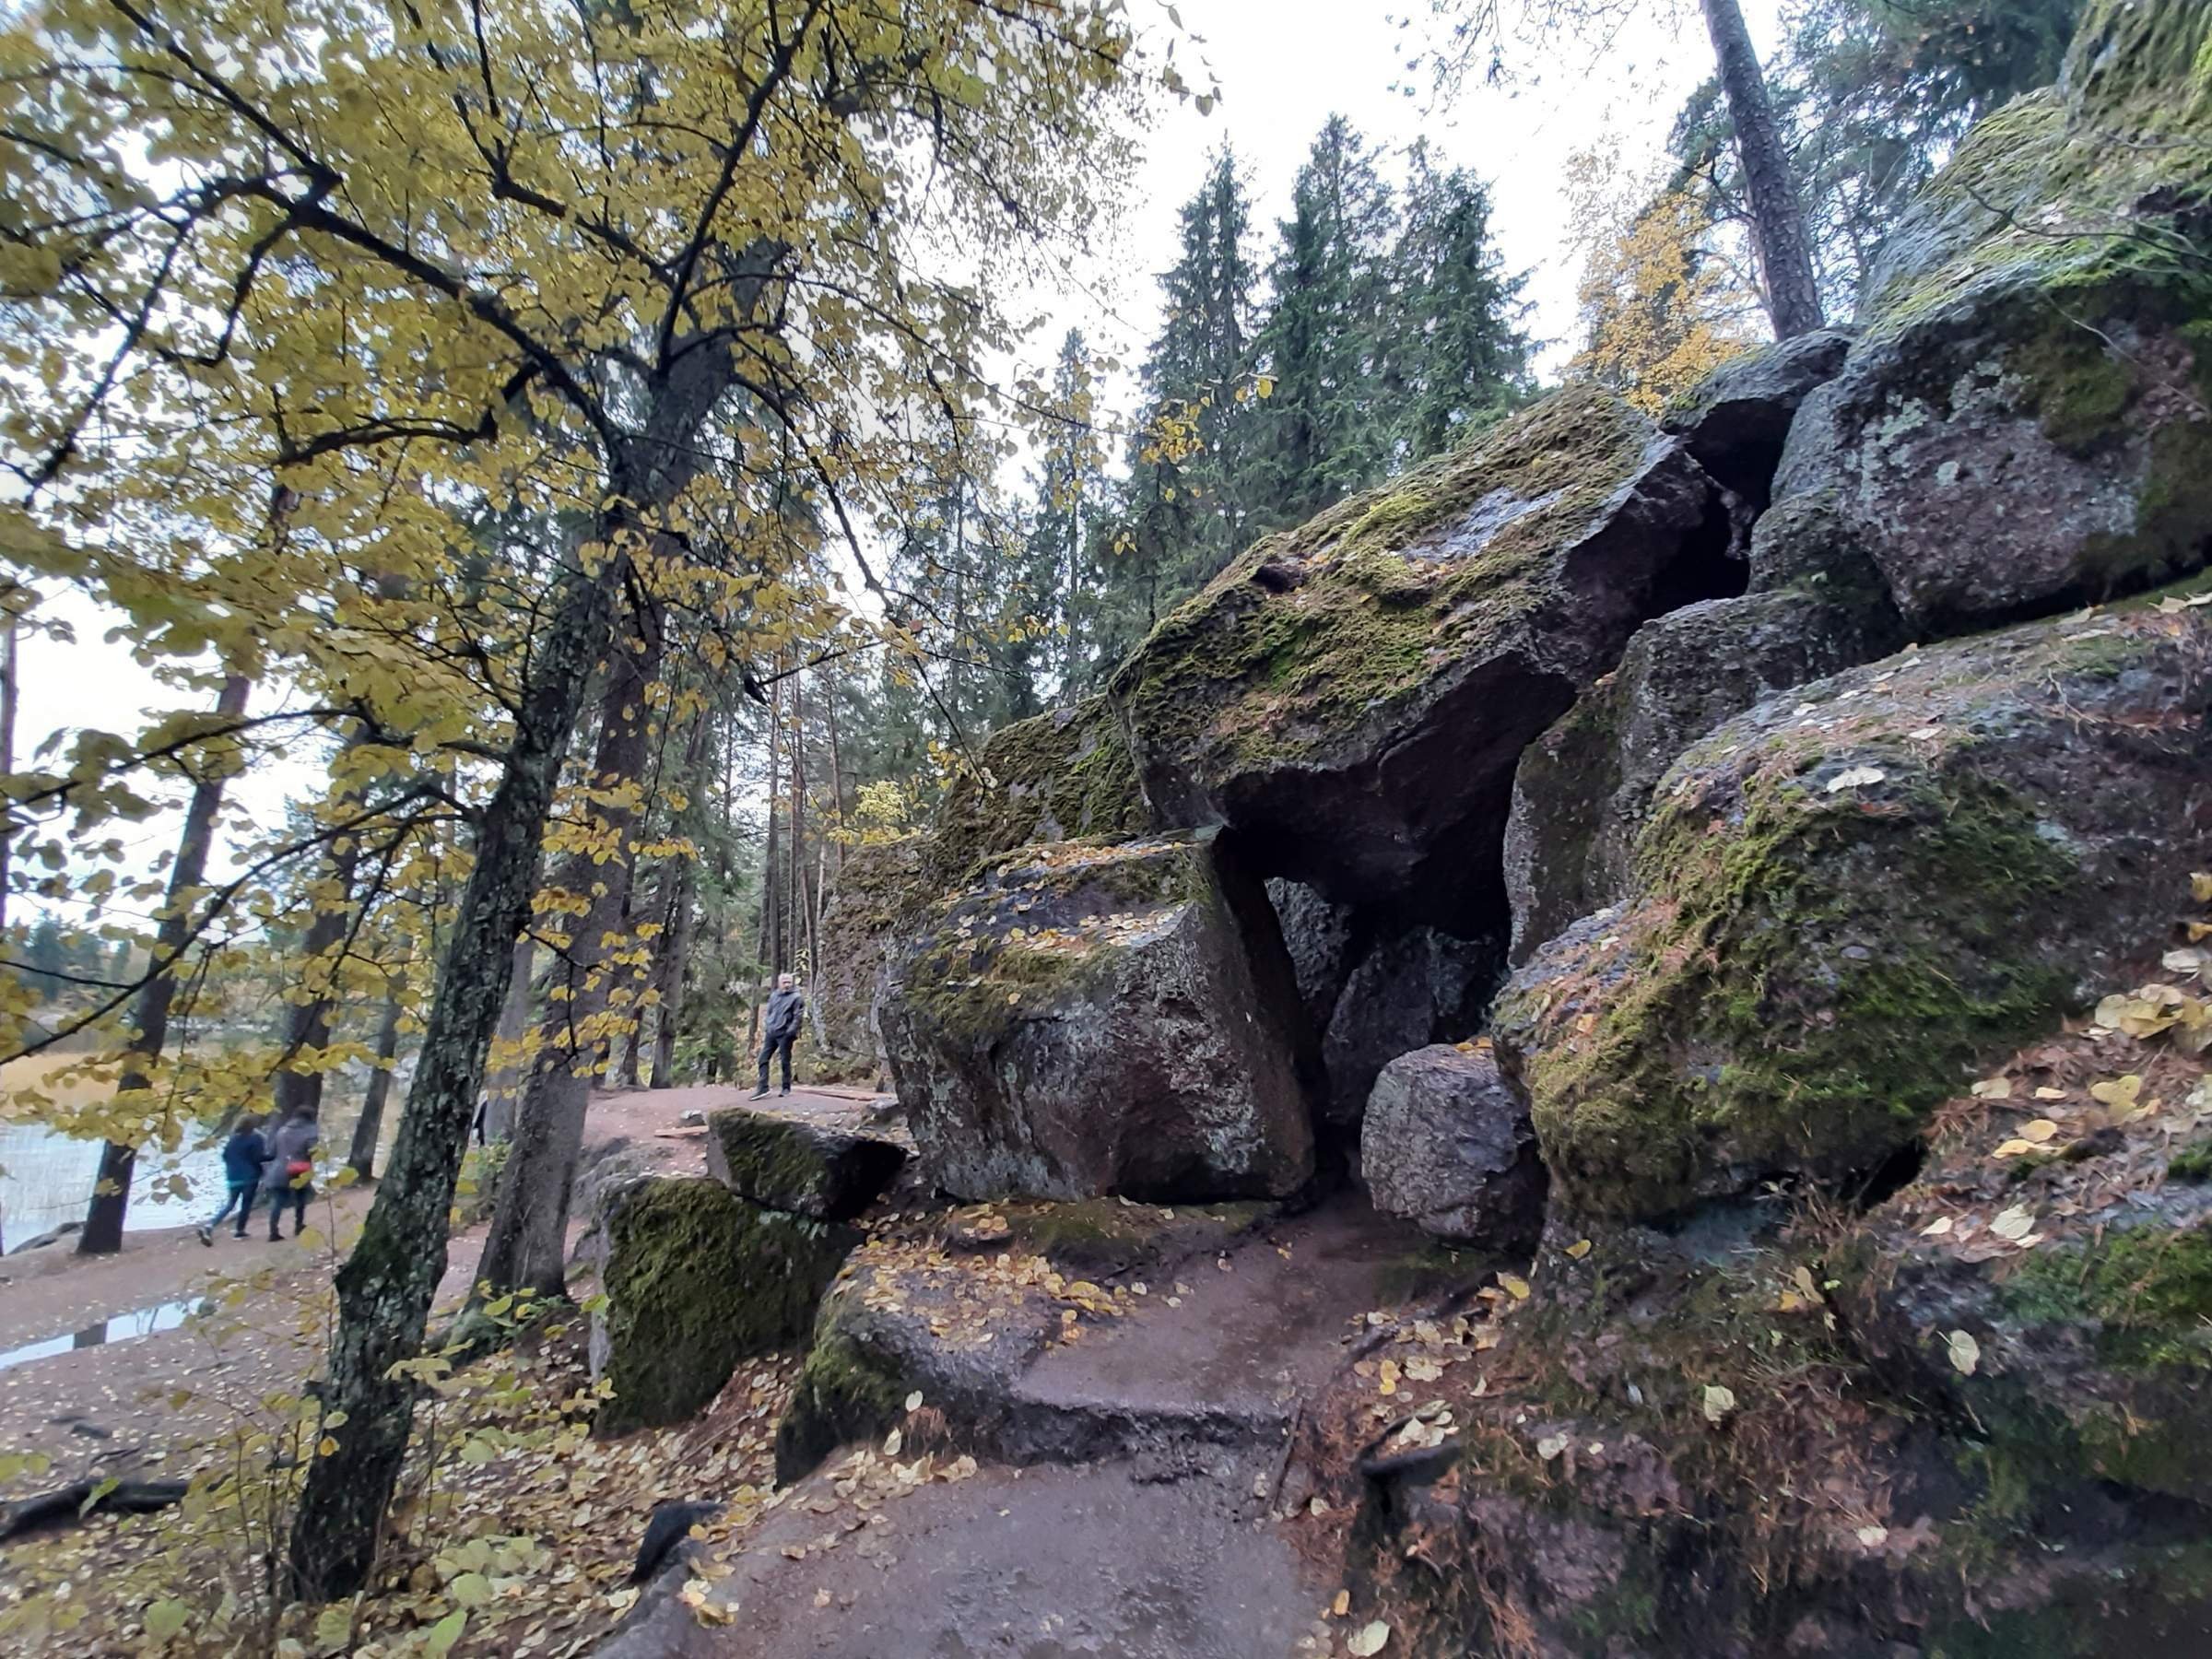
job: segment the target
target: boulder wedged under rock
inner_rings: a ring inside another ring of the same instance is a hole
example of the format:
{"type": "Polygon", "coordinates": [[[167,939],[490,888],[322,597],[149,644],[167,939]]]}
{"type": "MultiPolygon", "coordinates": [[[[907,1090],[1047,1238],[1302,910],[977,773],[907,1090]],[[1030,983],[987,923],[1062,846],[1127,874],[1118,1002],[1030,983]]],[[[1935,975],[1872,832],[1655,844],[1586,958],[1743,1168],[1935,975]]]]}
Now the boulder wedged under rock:
{"type": "Polygon", "coordinates": [[[1327,1092],[1324,1122],[1341,1129],[1358,1126],[1379,1073],[1393,1058],[1432,1043],[1465,1040],[1477,1030],[1502,967],[1500,953],[1494,939],[1461,939],[1425,926],[1371,940],[1348,974],[1322,1043],[1327,1092]]]}
{"type": "Polygon", "coordinates": [[[859,1237],[853,1230],[747,1202],[710,1178],[650,1175],[609,1188],[601,1195],[596,1218],[599,1288],[606,1304],[594,1315],[590,1341],[592,1374],[612,1382],[614,1392],[594,1421],[596,1432],[614,1433],[683,1420],[712,1402],[742,1359],[798,1343],[810,1332],[820,1298],[859,1237]]]}
{"type": "Polygon", "coordinates": [[[1057,843],[1021,850],[989,865],[984,883],[944,904],[897,964],[880,1015],[894,1076],[926,1172],[943,1190],[966,1199],[1020,1195],[1076,1199],[1112,1194],[1168,1200],[1288,1195],[1313,1171],[1312,1091],[1317,1065],[1288,957],[1264,891],[1209,831],[1112,843],[1057,843]]]}
{"type": "Polygon", "coordinates": [[[1906,642],[1888,602],[1874,596],[1831,597],[1821,592],[1778,590],[1691,605],[1646,623],[1630,641],[1619,666],[1524,751],[1516,772],[1504,856],[1515,963],[1583,915],[1617,901],[1628,888],[1634,840],[1651,809],[1653,792],[1674,760],[1696,740],[1770,695],[1887,655],[1906,642]]]}
{"type": "Polygon", "coordinates": [[[764,1206],[830,1221],[847,1221],[858,1216],[896,1181],[909,1155],[900,1142],[870,1128],[867,1114],[856,1102],[848,1111],[771,1109],[752,1106],[728,1107],[707,1113],[707,1162],[709,1173],[741,1197],[764,1206]]]}
{"type": "Polygon", "coordinates": [[[1721,727],[1677,761],[1636,845],[1634,885],[1620,907],[1578,923],[1524,966],[1500,997],[1492,1031],[1505,1073],[1526,1091],[1556,1189],[1572,1209],[1620,1217],[1658,1217],[1782,1176],[1840,1182],[1865,1176],[1912,1142],[1967,1066],[2056,1025],[2159,934],[2177,895],[2212,853],[2212,610],[2171,594],[2159,604],[2036,624],[1883,660],[1771,701],[1721,727]]]}
{"type": "Polygon", "coordinates": [[[1486,1045],[1434,1045],[1401,1056],[1382,1068],[1371,1096],[1361,1130],[1361,1175],[1379,1210],[1411,1219],[1430,1235],[1507,1253],[1532,1248],[1543,1225],[1546,1176],[1525,1106],[1506,1086],[1486,1045]]]}
{"type": "Polygon", "coordinates": [[[1265,887],[1276,913],[1312,1030],[1324,1032],[1356,960],[1357,924],[1349,908],[1331,902],[1309,886],[1279,878],[1269,878],[1265,887]]]}
{"type": "Polygon", "coordinates": [[[1637,624],[1677,605],[1742,589],[1722,494],[1681,444],[1602,390],[1575,385],[1548,397],[1460,450],[1253,547],[1157,628],[1113,676],[1107,693],[1122,714],[1156,823],[1228,825],[1245,832],[1261,873],[1308,881],[1335,901],[1399,909],[1394,925],[1427,924],[1466,934],[1500,924],[1495,847],[1519,750],[1613,664],[1637,624]]]}

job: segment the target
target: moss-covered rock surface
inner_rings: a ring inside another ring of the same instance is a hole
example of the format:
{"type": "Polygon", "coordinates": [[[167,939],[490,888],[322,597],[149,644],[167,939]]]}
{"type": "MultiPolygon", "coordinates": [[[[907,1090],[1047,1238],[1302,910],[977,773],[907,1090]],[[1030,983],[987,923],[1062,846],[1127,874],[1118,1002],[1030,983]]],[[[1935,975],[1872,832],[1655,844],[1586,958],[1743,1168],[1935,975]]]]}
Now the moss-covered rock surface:
{"type": "Polygon", "coordinates": [[[865,1127],[861,1108],[841,1110],[810,1105],[806,1110],[747,1105],[717,1110],[708,1114],[708,1171],[740,1196],[760,1206],[824,1220],[841,1221],[854,1218],[888,1188],[907,1160],[907,1148],[896,1139],[865,1127]]]}
{"type": "Polygon", "coordinates": [[[935,895],[966,884],[981,863],[1031,843],[1125,836],[1149,827],[1129,748],[1117,717],[1102,697],[1096,697],[998,729],[981,748],[978,768],[957,774],[927,840],[923,870],[935,895]]]}
{"type": "Polygon", "coordinates": [[[708,1178],[648,1176],[610,1190],[601,1201],[599,1280],[605,1305],[594,1316],[591,1347],[594,1373],[614,1388],[595,1422],[601,1433],[679,1422],[711,1403],[743,1359],[796,1344],[809,1333],[822,1294],[858,1238],[851,1230],[748,1202],[708,1178]]]}
{"type": "Polygon", "coordinates": [[[1614,902],[1627,891],[1635,838],[1650,812],[1658,780],[1691,743],[1769,696],[1887,654],[1904,642],[1894,613],[1884,599],[1822,589],[1779,590],[1691,605],[1647,623],[1632,637],[1620,665],[1525,750],[1518,766],[1504,846],[1513,959],[1521,961],[1579,918],[1614,902]]]}
{"type": "Polygon", "coordinates": [[[1655,1218],[1779,1175],[1841,1182],[1869,1173],[1914,1139],[1968,1067],[2058,1023],[2157,938],[2175,894],[2212,845],[2206,783],[2212,760],[2212,610],[2170,595],[2161,605],[2042,623],[1885,660],[1762,705],[1696,745],[1659,786],[1660,806],[1638,840],[1632,891],[1622,906],[1578,924],[1531,960],[1502,994],[1494,1030],[1503,1065],[1528,1092],[1546,1158],[1569,1205],[1593,1214],[1655,1218]]]}
{"type": "Polygon", "coordinates": [[[1714,486],[1682,446],[1606,394],[1583,385],[1558,393],[1458,451],[1253,547],[1156,629],[1111,681],[1156,821],[1249,829],[1271,873],[1312,881],[1335,899],[1401,903],[1418,888],[1433,922],[1489,894],[1512,764],[1521,747],[1608,666],[1642,618],[1729,584],[1726,514],[1714,486]]]}
{"type": "Polygon", "coordinates": [[[2206,104],[2203,6],[2112,3],[2092,7],[2059,88],[2018,100],[1979,126],[1896,228],[1868,284],[1860,337],[1840,376],[1808,398],[1790,435],[1775,493],[1827,499],[1872,551],[1907,622],[1924,638],[2155,585],[2205,563],[2212,456],[2206,203],[2212,195],[2212,110],[2206,104]]]}
{"type": "Polygon", "coordinates": [[[1059,842],[1007,855],[988,868],[983,884],[945,903],[899,962],[881,1013],[895,1078],[927,1173],[943,1189],[969,1199],[1023,1194],[1072,1200],[1111,1194],[1164,1199],[1285,1195],[1301,1186],[1313,1169],[1310,1096],[1315,1064],[1290,965],[1264,891],[1208,833],[1111,843],[1059,842]]]}
{"type": "Polygon", "coordinates": [[[852,1077],[871,1082],[884,1071],[873,1015],[889,956],[939,893],[925,872],[926,837],[918,831],[841,848],[822,918],[814,971],[808,980],[819,1028],[819,1044],[802,1051],[815,1080],[852,1077]]]}

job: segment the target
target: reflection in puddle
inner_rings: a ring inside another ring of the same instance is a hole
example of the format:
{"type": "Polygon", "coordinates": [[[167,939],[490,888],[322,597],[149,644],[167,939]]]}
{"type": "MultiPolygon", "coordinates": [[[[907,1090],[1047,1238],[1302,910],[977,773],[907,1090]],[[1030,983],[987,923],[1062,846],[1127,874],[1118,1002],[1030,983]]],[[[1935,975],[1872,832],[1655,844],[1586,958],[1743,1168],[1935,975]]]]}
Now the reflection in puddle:
{"type": "Polygon", "coordinates": [[[214,1304],[205,1298],[172,1301],[112,1317],[82,1329],[0,1352],[0,1370],[74,1349],[102,1346],[175,1328],[193,1313],[212,1310],[214,1304]]]}

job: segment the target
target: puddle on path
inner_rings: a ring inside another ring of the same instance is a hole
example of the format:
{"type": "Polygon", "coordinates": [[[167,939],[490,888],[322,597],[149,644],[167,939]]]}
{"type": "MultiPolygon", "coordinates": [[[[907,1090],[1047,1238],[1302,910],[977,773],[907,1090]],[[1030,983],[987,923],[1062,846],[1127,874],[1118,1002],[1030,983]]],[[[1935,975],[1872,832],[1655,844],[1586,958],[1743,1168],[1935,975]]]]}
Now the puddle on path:
{"type": "Polygon", "coordinates": [[[174,1328],[194,1313],[213,1306],[205,1297],[166,1302],[109,1318],[75,1331],[0,1352],[0,1370],[72,1350],[124,1341],[174,1328]]]}

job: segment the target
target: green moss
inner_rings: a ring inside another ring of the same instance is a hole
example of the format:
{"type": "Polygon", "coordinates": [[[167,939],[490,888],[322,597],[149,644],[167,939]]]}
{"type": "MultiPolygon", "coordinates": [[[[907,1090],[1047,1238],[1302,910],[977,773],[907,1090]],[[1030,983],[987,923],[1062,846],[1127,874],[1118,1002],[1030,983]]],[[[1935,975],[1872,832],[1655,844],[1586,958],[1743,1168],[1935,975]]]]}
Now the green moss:
{"type": "Polygon", "coordinates": [[[2198,1139],[2177,1150],[2169,1160],[2167,1174],[2168,1180],[2187,1182],[2204,1182],[2212,1180],[2212,1135],[2198,1139]]]}
{"type": "Polygon", "coordinates": [[[775,1441],[776,1479],[786,1486],[804,1477],[839,1446],[881,1437],[902,1415],[910,1383],[882,1358],[863,1347],[840,1327],[835,1314],[825,1314],[823,1327],[800,1371],[789,1406],[777,1427],[775,1441]]]}
{"type": "Polygon", "coordinates": [[[1159,625],[1115,675],[1108,693],[1148,746],[1210,756],[1214,764],[1313,753],[1375,715],[1416,699],[1433,682],[1438,664],[1474,656],[1553,598],[1552,557],[1631,474],[1653,430],[1634,410],[1595,388],[1577,384],[1552,395],[1459,450],[1255,547],[1159,625]],[[1461,547],[1442,535],[1479,504],[1496,512],[1495,527],[1461,547]],[[1292,573],[1283,591],[1255,579],[1271,570],[1292,573]]]}
{"type": "Polygon", "coordinates": [[[2104,335],[2075,322],[2069,315],[2052,309],[2033,320],[2041,324],[2005,356],[2006,371],[2026,382],[2028,405],[2037,413],[2043,432],[2054,442],[2077,453],[2086,453],[2112,440],[2136,393],[2136,378],[2128,363],[2109,347],[2104,335]]]}
{"type": "Polygon", "coordinates": [[[1924,771],[1911,754],[1878,754],[1897,791],[1894,809],[1868,815],[1855,800],[1808,792],[1796,778],[1806,759],[1783,742],[1743,782],[1739,820],[1716,834],[1712,804],[1697,793],[1662,807],[1638,845],[1642,884],[1665,899],[1648,908],[1585,972],[1610,984],[1593,1028],[1544,1043],[1525,1068],[1537,1129],[1556,1174],[1594,1214],[1663,1215],[1689,1203],[1719,1142],[1725,1160],[1843,1173],[1877,1163],[1955,1089],[1962,1066],[2045,1028],[2071,1003],[2071,976],[2033,958],[2018,935],[2020,908],[2065,889],[2073,864],[2034,832],[2034,812],[1997,785],[1924,771]],[[1879,938],[1882,947],[1820,948],[1822,940],[1879,938]],[[1900,913],[1899,893],[1927,902],[1924,911],[1900,913]]]}
{"type": "Polygon", "coordinates": [[[1121,724],[1102,697],[1091,697],[1067,709],[1003,727],[982,747],[980,772],[964,772],[955,780],[934,829],[925,867],[940,889],[970,883],[979,864],[1032,842],[1111,838],[1140,832],[1148,822],[1142,794],[1121,724]]]}
{"type": "Polygon", "coordinates": [[[2131,1370],[2170,1364],[2202,1366],[2212,1363],[2212,1229],[2176,1230],[2139,1226],[2107,1234],[2100,1243],[2035,1252],[2000,1288],[2002,1304],[2013,1317],[2037,1324],[2083,1323],[2095,1327],[2098,1351],[2105,1362],[2131,1370]]]}
{"type": "Polygon", "coordinates": [[[1127,954],[1114,944],[1134,923],[1167,928],[1180,906],[1218,903],[1211,860],[1212,831],[1112,844],[1068,843],[1005,854],[978,872],[989,885],[959,896],[937,912],[901,973],[901,1001],[908,1010],[941,1030],[969,1040],[999,1030],[1015,1011],[1038,1011],[1066,998],[1087,996],[1121,971],[1127,954]]]}
{"type": "Polygon", "coordinates": [[[683,1420],[712,1401],[741,1359],[790,1345],[807,1334],[821,1295],[855,1239],[851,1230],[753,1205],[704,1178],[652,1178],[613,1201],[606,1220],[606,1255],[600,1284],[607,1303],[601,1314],[606,1376],[615,1390],[596,1418],[599,1431],[613,1432],[683,1420]]]}

